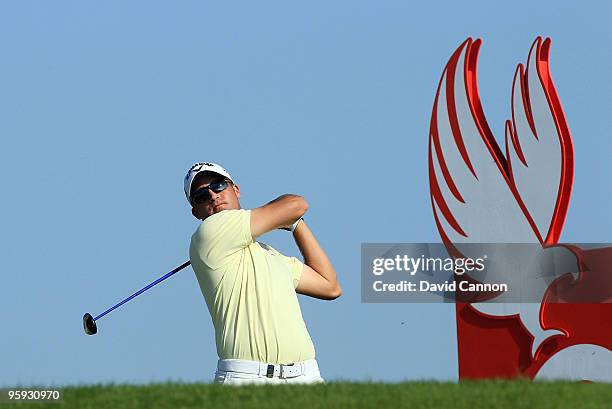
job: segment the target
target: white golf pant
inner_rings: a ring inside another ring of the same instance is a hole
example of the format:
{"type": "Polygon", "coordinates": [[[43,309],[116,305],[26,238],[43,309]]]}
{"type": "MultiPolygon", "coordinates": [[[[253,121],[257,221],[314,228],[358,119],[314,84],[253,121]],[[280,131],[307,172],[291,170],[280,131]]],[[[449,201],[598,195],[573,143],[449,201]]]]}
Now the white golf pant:
{"type": "Polygon", "coordinates": [[[254,361],[235,359],[220,359],[215,374],[215,383],[231,385],[254,384],[300,384],[325,383],[320,374],[317,362],[315,359],[289,364],[270,364],[254,361]]]}

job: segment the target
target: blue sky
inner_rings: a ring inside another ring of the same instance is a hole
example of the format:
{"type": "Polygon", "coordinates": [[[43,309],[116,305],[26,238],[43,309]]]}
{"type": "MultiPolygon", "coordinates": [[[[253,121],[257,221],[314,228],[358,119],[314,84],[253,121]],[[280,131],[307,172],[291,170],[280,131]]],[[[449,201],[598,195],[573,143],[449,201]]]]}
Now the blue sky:
{"type": "MultiPolygon", "coordinates": [[[[572,132],[576,159],[574,189],[562,240],[574,242],[608,242],[612,239],[611,184],[612,83],[607,80],[612,69],[610,6],[597,3],[533,2],[418,3],[404,2],[216,2],[22,1],[0,5],[0,179],[2,183],[0,321],[0,385],[58,385],[99,382],[210,381],[217,361],[212,325],[192,270],[185,270],[100,321],[98,336],[84,336],[80,319],[87,310],[95,315],[187,260],[189,237],[197,225],[182,194],[182,178],[191,163],[207,160],[223,164],[241,185],[243,207],[256,207],[286,192],[303,194],[311,204],[307,219],[336,266],[345,295],[333,303],[301,298],[301,304],[324,376],[329,379],[381,380],[424,379],[457,379],[454,315],[452,305],[414,304],[373,305],[360,303],[360,243],[365,242],[439,242],[428,194],[427,163],[428,127],[436,86],[448,57],[467,36],[483,39],[479,62],[479,85],[486,116],[498,138],[503,135],[503,122],[510,114],[510,91],[516,63],[523,62],[536,35],[552,37],[551,70],[572,132]]],[[[263,240],[287,254],[299,254],[286,232],[273,232],[263,240]]]]}

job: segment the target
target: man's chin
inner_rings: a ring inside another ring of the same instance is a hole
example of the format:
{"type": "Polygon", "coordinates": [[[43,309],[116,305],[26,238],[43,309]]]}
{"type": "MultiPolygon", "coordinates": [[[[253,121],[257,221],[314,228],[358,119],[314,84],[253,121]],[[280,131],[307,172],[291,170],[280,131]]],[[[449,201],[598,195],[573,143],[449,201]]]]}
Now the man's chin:
{"type": "Polygon", "coordinates": [[[217,206],[213,207],[212,214],[215,214],[220,212],[224,210],[227,210],[227,205],[225,204],[224,204],[217,206]]]}

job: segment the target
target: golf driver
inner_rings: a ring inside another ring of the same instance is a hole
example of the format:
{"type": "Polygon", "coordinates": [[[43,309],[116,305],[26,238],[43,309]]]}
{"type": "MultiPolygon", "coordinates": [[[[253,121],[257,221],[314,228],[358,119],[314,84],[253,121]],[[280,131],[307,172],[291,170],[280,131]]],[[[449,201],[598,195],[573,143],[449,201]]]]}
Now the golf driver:
{"type": "Polygon", "coordinates": [[[173,270],[158,279],[122,301],[107,310],[94,318],[90,313],[86,313],[83,317],[83,324],[84,330],[87,335],[93,335],[97,333],[97,326],[96,321],[109,313],[115,309],[129,301],[137,296],[147,290],[171,276],[181,270],[190,265],[190,261],[187,261],[173,270]]]}

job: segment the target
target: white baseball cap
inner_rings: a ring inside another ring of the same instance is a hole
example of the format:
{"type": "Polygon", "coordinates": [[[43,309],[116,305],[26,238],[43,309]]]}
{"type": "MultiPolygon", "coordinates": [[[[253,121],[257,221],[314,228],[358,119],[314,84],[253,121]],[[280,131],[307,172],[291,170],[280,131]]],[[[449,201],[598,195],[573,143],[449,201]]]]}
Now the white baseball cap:
{"type": "Polygon", "coordinates": [[[192,183],[194,179],[199,173],[206,172],[213,172],[222,176],[228,179],[234,183],[233,179],[230,175],[224,168],[217,164],[214,163],[204,162],[193,164],[188,171],[184,179],[184,190],[187,200],[190,201],[190,194],[192,183]]]}

